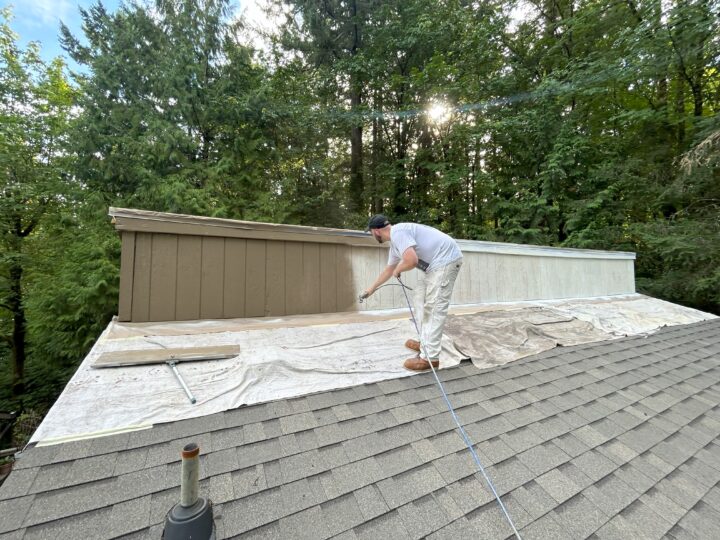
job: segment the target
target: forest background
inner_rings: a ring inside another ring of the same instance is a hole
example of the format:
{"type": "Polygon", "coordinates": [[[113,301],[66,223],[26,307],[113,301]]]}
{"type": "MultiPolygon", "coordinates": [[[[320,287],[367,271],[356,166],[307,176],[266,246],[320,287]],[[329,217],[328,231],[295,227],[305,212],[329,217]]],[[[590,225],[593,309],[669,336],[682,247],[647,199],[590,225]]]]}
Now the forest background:
{"type": "Polygon", "coordinates": [[[111,13],[99,3],[81,12],[83,27],[78,36],[61,26],[61,45],[78,69],[70,70],[63,57],[43,62],[38,43],[20,47],[8,8],[0,16],[0,410],[22,411],[36,420],[46,411],[118,308],[119,240],[106,215],[110,206],[317,226],[362,228],[371,212],[433,225],[458,238],[636,252],[637,289],[642,293],[720,314],[720,1],[712,0],[527,0],[519,6],[511,0],[272,0],[268,19],[279,23],[259,51],[247,46],[246,29],[228,0],[157,0],[126,3],[111,13]]]}

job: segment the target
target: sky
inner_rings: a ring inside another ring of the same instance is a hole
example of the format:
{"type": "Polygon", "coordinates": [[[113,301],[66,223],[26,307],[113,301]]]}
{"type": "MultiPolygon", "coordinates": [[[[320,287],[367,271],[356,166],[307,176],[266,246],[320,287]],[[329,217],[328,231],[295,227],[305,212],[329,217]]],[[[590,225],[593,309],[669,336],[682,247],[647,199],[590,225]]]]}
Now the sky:
{"type": "MultiPolygon", "coordinates": [[[[97,0],[0,0],[2,7],[12,6],[14,19],[11,23],[11,29],[20,36],[19,43],[23,48],[29,41],[38,41],[41,45],[41,54],[44,60],[48,61],[58,56],[65,56],[72,70],[78,67],[68,59],[59,42],[60,26],[60,20],[69,28],[74,35],[81,37],[81,19],[78,7],[89,9],[97,0]]],[[[251,20],[262,20],[262,16],[259,6],[263,0],[232,0],[236,13],[242,13],[251,20]]],[[[115,11],[121,5],[121,0],[102,0],[103,4],[109,12],[115,11]]]]}

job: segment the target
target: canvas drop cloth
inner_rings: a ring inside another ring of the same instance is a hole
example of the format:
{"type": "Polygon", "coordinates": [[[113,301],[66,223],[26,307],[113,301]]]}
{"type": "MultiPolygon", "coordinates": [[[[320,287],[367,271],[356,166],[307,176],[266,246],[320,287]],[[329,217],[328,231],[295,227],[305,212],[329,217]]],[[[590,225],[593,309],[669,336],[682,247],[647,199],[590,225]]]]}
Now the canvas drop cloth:
{"type": "MultiPolygon", "coordinates": [[[[401,366],[412,353],[403,346],[406,339],[416,335],[406,309],[372,312],[299,316],[280,318],[133,324],[113,321],[100,337],[33,436],[31,442],[46,444],[146,427],[156,424],[207,415],[240,406],[412,375],[401,366]],[[103,352],[164,348],[185,348],[238,344],[240,355],[230,359],[181,363],[177,367],[198,402],[192,405],[168,366],[162,365],[95,369],[91,366],[103,352]]],[[[569,345],[649,332],[664,325],[681,324],[703,320],[715,316],[638,295],[596,299],[465,306],[452,307],[446,326],[440,368],[456,365],[467,354],[479,368],[498,365],[560,345],[569,345]]]]}

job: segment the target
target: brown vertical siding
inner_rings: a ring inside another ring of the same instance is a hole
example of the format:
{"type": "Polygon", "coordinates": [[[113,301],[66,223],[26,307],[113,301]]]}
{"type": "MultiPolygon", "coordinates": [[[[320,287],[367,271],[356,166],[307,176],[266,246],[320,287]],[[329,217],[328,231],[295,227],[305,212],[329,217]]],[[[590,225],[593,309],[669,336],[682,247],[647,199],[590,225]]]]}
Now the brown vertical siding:
{"type": "Polygon", "coordinates": [[[176,320],[191,320],[198,319],[200,315],[201,281],[201,267],[200,263],[202,255],[201,246],[201,237],[180,235],[178,239],[177,289],[176,296],[176,320]]]}
{"type": "Polygon", "coordinates": [[[287,280],[286,257],[286,247],[287,243],[282,241],[268,241],[266,244],[266,268],[265,315],[272,316],[278,316],[286,314],[286,300],[287,280]]]}
{"type": "Polygon", "coordinates": [[[303,259],[301,284],[302,296],[301,313],[319,313],[321,304],[320,299],[321,292],[320,253],[319,244],[315,243],[303,243],[303,259]]]}
{"type": "Polygon", "coordinates": [[[136,235],[135,248],[135,269],[133,281],[132,321],[145,321],[149,320],[150,291],[150,283],[152,259],[152,235],[148,233],[139,233],[136,235]]]}
{"type": "Polygon", "coordinates": [[[266,246],[267,242],[263,240],[247,240],[247,247],[246,270],[246,302],[245,317],[256,317],[265,315],[266,268],[266,246]]]}
{"type": "Polygon", "coordinates": [[[225,238],[224,267],[224,297],[223,314],[224,318],[237,318],[245,316],[246,267],[246,240],[233,238],[225,238]]]}
{"type": "Polygon", "coordinates": [[[119,301],[118,317],[120,321],[128,321],[132,320],[132,296],[134,269],[135,241],[136,232],[122,232],[122,238],[119,301]]]}
{"type": "Polygon", "coordinates": [[[303,259],[303,244],[299,242],[285,242],[285,286],[286,314],[292,315],[301,313],[303,300],[302,281],[303,259]]]}
{"type": "Polygon", "coordinates": [[[224,258],[224,238],[216,237],[203,237],[202,242],[201,280],[200,319],[223,318],[224,273],[225,269],[224,258]]]}
{"type": "Polygon", "coordinates": [[[152,252],[150,274],[150,293],[149,320],[171,320],[175,319],[176,295],[177,259],[178,238],[176,235],[154,234],[152,238],[152,252]]]}

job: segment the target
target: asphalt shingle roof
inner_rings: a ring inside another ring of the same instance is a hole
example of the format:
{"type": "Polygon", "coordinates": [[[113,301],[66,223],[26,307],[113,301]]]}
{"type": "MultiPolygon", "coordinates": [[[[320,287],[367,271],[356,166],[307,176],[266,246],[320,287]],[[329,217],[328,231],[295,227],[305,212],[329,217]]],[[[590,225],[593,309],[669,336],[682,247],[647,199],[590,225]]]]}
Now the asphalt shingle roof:
{"type": "MultiPolygon", "coordinates": [[[[160,538],[166,512],[179,500],[180,449],[191,440],[201,446],[201,494],[213,500],[218,538],[506,538],[512,533],[458,433],[430,373],[252,406],[119,435],[27,450],[0,491],[0,538],[160,538]]],[[[553,350],[484,372],[466,364],[439,372],[452,402],[523,538],[710,538],[720,530],[720,318],[695,324],[666,328],[653,335],[553,350]]]]}

